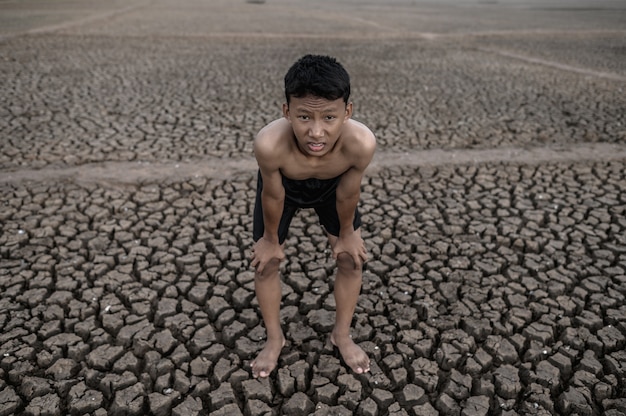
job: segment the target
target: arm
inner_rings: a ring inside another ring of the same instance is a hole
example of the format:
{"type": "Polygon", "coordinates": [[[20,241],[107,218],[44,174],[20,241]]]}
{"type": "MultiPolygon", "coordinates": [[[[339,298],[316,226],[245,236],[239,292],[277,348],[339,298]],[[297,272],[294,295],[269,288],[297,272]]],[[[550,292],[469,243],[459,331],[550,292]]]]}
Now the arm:
{"type": "Polygon", "coordinates": [[[343,253],[349,255],[352,259],[355,270],[361,269],[362,265],[367,259],[366,248],[359,232],[355,231],[353,224],[355,210],[359,201],[360,195],[360,183],[364,172],[352,168],[343,174],[336,192],[336,204],[340,225],[339,235],[333,248],[333,257],[337,260],[339,255],[343,253]]]}
{"type": "Polygon", "coordinates": [[[275,140],[261,131],[255,140],[254,145],[254,150],[263,182],[263,187],[261,195],[261,202],[263,211],[264,231],[263,237],[259,239],[253,248],[253,255],[251,265],[256,268],[257,272],[262,273],[267,263],[275,259],[284,260],[284,253],[279,242],[278,229],[280,220],[283,210],[285,193],[279,168],[280,155],[276,153],[275,140]]]}
{"type": "Polygon", "coordinates": [[[348,253],[352,258],[356,269],[360,268],[366,259],[366,253],[363,241],[360,237],[360,233],[356,233],[353,226],[354,214],[360,198],[360,189],[361,183],[365,170],[371,161],[376,147],[376,142],[372,133],[366,129],[367,134],[354,142],[356,142],[352,152],[355,163],[350,169],[343,174],[336,192],[336,204],[340,225],[340,230],[338,239],[333,251],[333,255],[335,258],[342,252],[348,253]]]}
{"type": "Polygon", "coordinates": [[[340,223],[340,237],[346,234],[354,233],[353,223],[354,219],[354,213],[360,199],[360,189],[362,177],[364,172],[353,167],[343,174],[336,191],[336,205],[340,223]]]}
{"type": "Polygon", "coordinates": [[[261,195],[261,200],[263,209],[264,229],[264,233],[263,238],[269,242],[279,244],[278,230],[279,222],[282,214],[284,203],[285,191],[282,182],[282,178],[278,169],[270,169],[266,166],[259,164],[263,183],[263,187],[261,195]]]}

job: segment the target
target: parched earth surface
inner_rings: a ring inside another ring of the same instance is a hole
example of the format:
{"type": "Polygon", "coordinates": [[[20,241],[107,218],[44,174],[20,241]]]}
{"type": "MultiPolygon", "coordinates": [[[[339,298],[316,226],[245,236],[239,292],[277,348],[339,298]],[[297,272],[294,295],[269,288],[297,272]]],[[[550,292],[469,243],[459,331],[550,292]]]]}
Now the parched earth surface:
{"type": "Polygon", "coordinates": [[[410,415],[626,415],[626,7],[619,1],[329,1],[193,1],[31,2],[0,1],[0,411],[4,415],[410,415]],[[283,325],[288,342],[272,377],[254,380],[249,367],[266,336],[254,296],[254,277],[249,265],[252,209],[257,175],[250,142],[258,128],[280,115],[282,75],[295,59],[308,52],[336,55],[352,74],[355,118],[370,126],[379,140],[378,153],[362,184],[363,233],[370,256],[353,324],[353,337],[372,357],[372,373],[357,376],[348,369],[327,340],[334,321],[333,262],[313,212],[303,210],[292,223],[283,270],[283,325]]]}

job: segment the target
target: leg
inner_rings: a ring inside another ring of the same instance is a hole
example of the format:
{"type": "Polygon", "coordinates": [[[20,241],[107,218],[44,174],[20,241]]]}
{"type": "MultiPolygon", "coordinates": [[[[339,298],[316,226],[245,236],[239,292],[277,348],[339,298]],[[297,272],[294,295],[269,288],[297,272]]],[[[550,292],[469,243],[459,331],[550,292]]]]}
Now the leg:
{"type": "Polygon", "coordinates": [[[280,325],[280,314],[281,290],[280,272],[279,268],[280,262],[276,260],[267,265],[262,275],[255,271],[255,289],[257,298],[267,333],[267,340],[265,346],[255,359],[251,364],[252,371],[254,377],[267,377],[277,365],[278,358],[285,343],[285,338],[280,325]]]}
{"type": "MultiPolygon", "coordinates": [[[[278,358],[285,343],[285,338],[280,325],[280,306],[281,300],[280,261],[277,259],[267,264],[262,274],[255,270],[255,290],[267,334],[267,340],[264,347],[250,365],[254,377],[268,377],[277,364],[278,358]]],[[[262,183],[262,178],[259,170],[258,176],[256,197],[253,221],[253,236],[255,241],[262,237],[264,232],[263,212],[261,199],[262,183]]],[[[285,238],[291,221],[298,207],[285,205],[280,221],[278,233],[281,243],[285,238]]]]}
{"type": "MultiPolygon", "coordinates": [[[[345,253],[339,255],[337,261],[337,273],[334,288],[334,293],[336,304],[336,317],[335,326],[331,335],[331,342],[337,347],[345,362],[355,373],[360,374],[369,371],[370,367],[368,355],[358,346],[354,343],[350,335],[350,329],[352,320],[360,292],[362,281],[362,269],[355,269],[354,263],[351,257],[345,253]]],[[[333,248],[338,238],[329,234],[329,240],[333,248]]]]}

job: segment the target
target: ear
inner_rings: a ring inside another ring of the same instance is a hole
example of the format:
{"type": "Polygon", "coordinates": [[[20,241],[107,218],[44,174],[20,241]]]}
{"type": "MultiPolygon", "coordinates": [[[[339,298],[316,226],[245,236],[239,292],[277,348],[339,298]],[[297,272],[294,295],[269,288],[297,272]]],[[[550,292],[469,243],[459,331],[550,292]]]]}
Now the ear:
{"type": "Polygon", "coordinates": [[[349,119],[350,119],[353,113],[353,104],[354,103],[350,102],[346,104],[345,114],[344,119],[344,123],[349,119]]]}
{"type": "Polygon", "coordinates": [[[286,118],[290,123],[291,121],[289,115],[289,106],[287,103],[283,103],[282,108],[284,118],[286,118]]]}

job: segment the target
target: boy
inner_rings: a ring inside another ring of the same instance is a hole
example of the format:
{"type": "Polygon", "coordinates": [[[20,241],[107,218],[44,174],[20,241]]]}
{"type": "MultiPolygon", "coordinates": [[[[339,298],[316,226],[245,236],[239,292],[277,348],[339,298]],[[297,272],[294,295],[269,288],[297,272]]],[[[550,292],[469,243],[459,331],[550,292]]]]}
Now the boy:
{"type": "Polygon", "coordinates": [[[361,222],[357,208],[362,177],[374,154],[376,143],[373,133],[364,125],[351,119],[354,106],[349,101],[350,79],[344,68],[333,58],[325,56],[306,55],[296,62],[285,75],[285,89],[286,101],[283,105],[283,118],[273,121],[260,131],[254,141],[254,150],[259,170],[254,219],[252,259],[251,264],[255,269],[255,290],[267,333],[266,345],[251,364],[253,377],[267,377],[276,366],[285,338],[280,325],[281,288],[279,266],[284,257],[283,245],[291,220],[298,208],[314,208],[327,234],[337,266],[334,294],[336,303],[336,319],[330,340],[338,349],[344,361],[354,372],[359,374],[369,371],[369,357],[350,337],[350,326],[362,284],[362,266],[367,257],[359,227],[361,222]]]}

